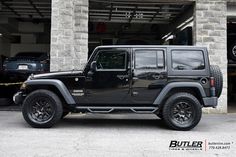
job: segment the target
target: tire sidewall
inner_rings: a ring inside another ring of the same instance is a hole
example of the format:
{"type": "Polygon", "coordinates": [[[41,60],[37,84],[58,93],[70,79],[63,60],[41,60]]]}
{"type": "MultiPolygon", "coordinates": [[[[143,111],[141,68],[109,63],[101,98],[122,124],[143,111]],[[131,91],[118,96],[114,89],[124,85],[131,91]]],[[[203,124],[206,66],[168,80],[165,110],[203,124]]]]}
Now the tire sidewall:
{"type": "Polygon", "coordinates": [[[24,118],[28,124],[29,124],[33,127],[40,128],[47,128],[51,127],[57,122],[58,122],[62,115],[63,111],[62,105],[60,100],[58,96],[52,92],[47,90],[36,90],[27,96],[23,103],[22,109],[22,113],[24,118]],[[54,112],[52,116],[50,119],[44,122],[38,122],[35,120],[31,120],[34,118],[30,117],[29,110],[31,106],[33,101],[36,101],[34,100],[41,97],[43,97],[52,103],[54,111],[52,112],[54,112]]]}
{"type": "Polygon", "coordinates": [[[202,114],[202,108],[199,102],[193,95],[186,93],[178,93],[173,95],[166,101],[166,102],[163,108],[163,118],[167,125],[171,128],[177,130],[189,130],[196,126],[199,122],[201,118],[202,114]],[[174,120],[171,113],[174,105],[181,101],[188,102],[191,106],[193,109],[193,116],[191,120],[186,124],[181,124],[174,120]]]}

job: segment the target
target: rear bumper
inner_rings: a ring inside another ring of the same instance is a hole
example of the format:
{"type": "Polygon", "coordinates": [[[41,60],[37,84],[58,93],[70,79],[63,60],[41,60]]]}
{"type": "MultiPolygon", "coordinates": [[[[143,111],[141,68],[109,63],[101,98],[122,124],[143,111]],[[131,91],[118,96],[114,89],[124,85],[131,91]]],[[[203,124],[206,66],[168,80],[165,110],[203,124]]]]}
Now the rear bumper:
{"type": "Polygon", "coordinates": [[[211,107],[215,108],[218,104],[218,98],[216,97],[205,97],[204,99],[203,97],[204,107],[211,107]]]}
{"type": "Polygon", "coordinates": [[[4,73],[8,75],[22,75],[34,73],[35,74],[49,72],[49,65],[38,63],[24,63],[18,62],[16,63],[8,63],[6,64],[4,69],[4,73]],[[28,67],[27,69],[18,69],[19,64],[20,65],[24,65],[28,67]]]}
{"type": "Polygon", "coordinates": [[[18,93],[14,94],[13,99],[14,103],[18,105],[23,103],[24,97],[22,92],[16,92],[18,93]]]}

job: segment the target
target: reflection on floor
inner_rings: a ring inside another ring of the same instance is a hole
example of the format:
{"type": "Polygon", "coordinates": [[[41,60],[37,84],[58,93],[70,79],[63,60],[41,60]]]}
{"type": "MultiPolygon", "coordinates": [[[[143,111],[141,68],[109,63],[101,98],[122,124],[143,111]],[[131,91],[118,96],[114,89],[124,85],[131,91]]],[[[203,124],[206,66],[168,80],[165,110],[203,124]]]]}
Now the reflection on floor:
{"type": "Polygon", "coordinates": [[[228,113],[236,113],[236,101],[232,102],[228,102],[228,113]]]}

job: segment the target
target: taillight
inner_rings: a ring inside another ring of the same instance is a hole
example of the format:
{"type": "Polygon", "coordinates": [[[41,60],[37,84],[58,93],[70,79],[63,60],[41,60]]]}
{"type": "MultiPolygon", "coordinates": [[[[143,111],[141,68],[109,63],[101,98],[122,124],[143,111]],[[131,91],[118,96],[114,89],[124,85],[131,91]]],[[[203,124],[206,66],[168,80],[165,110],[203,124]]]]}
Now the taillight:
{"type": "Polygon", "coordinates": [[[210,90],[211,96],[214,97],[216,96],[215,85],[215,81],[214,77],[210,77],[210,88],[211,86],[210,90]]]}
{"type": "Polygon", "coordinates": [[[210,77],[210,85],[211,87],[215,87],[215,81],[214,77],[210,77]]]}

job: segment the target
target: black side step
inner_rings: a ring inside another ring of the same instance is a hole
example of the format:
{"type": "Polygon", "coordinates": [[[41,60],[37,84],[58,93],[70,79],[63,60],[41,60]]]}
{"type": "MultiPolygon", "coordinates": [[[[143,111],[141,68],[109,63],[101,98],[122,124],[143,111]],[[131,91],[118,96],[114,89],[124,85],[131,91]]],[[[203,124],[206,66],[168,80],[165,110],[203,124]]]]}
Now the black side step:
{"type": "Polygon", "coordinates": [[[117,111],[123,111],[137,113],[144,114],[148,114],[155,113],[158,109],[158,107],[106,107],[102,106],[104,107],[92,106],[78,106],[75,108],[79,111],[86,111],[92,113],[109,113],[117,111]]]}

